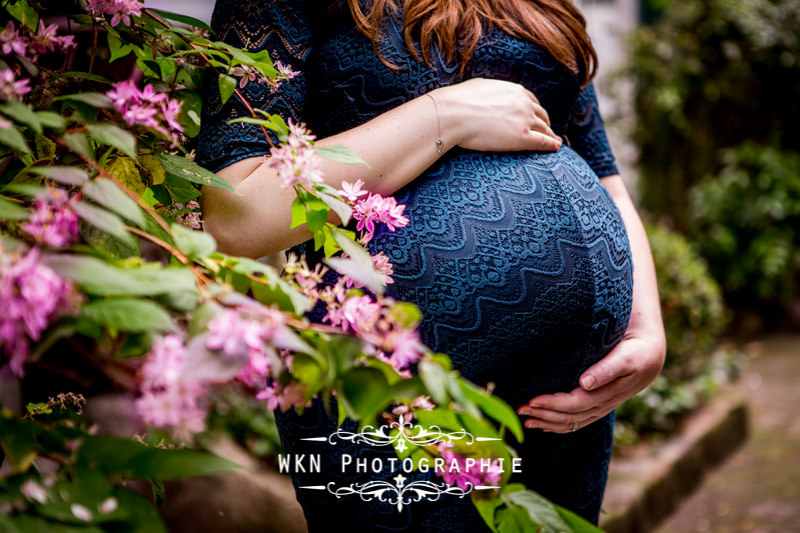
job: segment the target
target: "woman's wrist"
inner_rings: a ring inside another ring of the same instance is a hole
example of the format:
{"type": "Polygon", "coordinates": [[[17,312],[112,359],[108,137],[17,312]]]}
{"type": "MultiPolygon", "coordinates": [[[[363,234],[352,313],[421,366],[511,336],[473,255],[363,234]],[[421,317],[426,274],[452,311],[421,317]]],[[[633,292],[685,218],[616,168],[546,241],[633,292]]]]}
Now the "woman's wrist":
{"type": "Polygon", "coordinates": [[[442,142],[441,145],[442,151],[445,152],[462,143],[467,134],[466,129],[470,122],[464,119],[464,113],[460,111],[457,101],[449,96],[453,88],[452,86],[448,86],[438,88],[426,94],[433,102],[434,110],[436,114],[436,123],[434,126],[438,131],[436,134],[442,142]]]}

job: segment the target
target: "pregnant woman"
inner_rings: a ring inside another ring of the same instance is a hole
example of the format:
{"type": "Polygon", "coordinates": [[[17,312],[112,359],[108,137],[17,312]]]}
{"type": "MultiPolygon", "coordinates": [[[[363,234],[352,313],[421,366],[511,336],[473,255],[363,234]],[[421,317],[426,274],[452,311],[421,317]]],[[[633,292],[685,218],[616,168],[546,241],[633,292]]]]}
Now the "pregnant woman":
{"type": "MultiPolygon", "coordinates": [[[[370,166],[321,162],[328,183],[339,189],[342,181],[363,180],[368,191],[396,195],[411,223],[395,232],[377,232],[370,245],[372,253],[383,250],[395,266],[390,295],[419,305],[424,315],[421,334],[431,349],[449,354],[460,373],[479,385],[494,384],[496,394],[511,404],[525,421],[525,442],[513,443],[523,460],[523,471],[515,479],[593,522],[598,520],[612,442],[614,409],[649,383],[662,367],[665,347],[653,267],[646,236],[610,153],[591,80],[596,59],[581,15],[568,0],[219,0],[212,23],[219,39],[250,50],[266,50],[299,75],[276,86],[250,79],[241,90],[254,107],[307,123],[321,146],[343,144],[357,152],[370,166]]],[[[198,159],[233,185],[241,196],[210,188],[204,195],[204,224],[225,252],[257,258],[299,244],[311,236],[302,228],[288,230],[293,190],[281,188],[275,172],[263,159],[270,147],[259,128],[226,121],[250,113],[234,96],[223,106],[215,90],[209,90],[198,159]]],[[[328,530],[336,524],[355,530],[480,531],[486,528],[467,497],[414,503],[399,513],[391,506],[301,488],[336,481],[343,485],[377,478],[374,474],[343,473],[334,456],[327,456],[322,473],[293,476],[310,530],[328,530]]],[[[302,438],[326,436],[336,430],[336,421],[317,401],[303,415],[276,413],[285,453],[331,453],[329,448],[302,438]]],[[[336,453],[349,453],[369,458],[393,456],[393,449],[335,449],[336,453]]],[[[413,479],[430,479],[432,474],[415,473],[413,479]]]]}

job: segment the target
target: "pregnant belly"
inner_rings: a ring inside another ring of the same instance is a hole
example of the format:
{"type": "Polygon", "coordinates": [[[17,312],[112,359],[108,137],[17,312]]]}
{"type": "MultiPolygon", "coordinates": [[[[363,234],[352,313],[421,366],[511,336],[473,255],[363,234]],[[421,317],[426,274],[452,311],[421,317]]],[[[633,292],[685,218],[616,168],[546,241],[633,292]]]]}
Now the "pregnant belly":
{"type": "Polygon", "coordinates": [[[613,347],[625,331],[630,311],[632,282],[630,252],[624,226],[616,208],[592,169],[571,148],[563,147],[556,153],[506,153],[458,152],[448,156],[427,173],[396,194],[398,202],[405,204],[409,225],[395,232],[379,231],[370,245],[373,252],[383,250],[395,266],[394,283],[389,289],[391,296],[418,304],[425,317],[420,331],[433,350],[449,354],[462,374],[479,384],[495,383],[497,393],[513,404],[528,400],[533,393],[573,389],[581,372],[613,347]]]}

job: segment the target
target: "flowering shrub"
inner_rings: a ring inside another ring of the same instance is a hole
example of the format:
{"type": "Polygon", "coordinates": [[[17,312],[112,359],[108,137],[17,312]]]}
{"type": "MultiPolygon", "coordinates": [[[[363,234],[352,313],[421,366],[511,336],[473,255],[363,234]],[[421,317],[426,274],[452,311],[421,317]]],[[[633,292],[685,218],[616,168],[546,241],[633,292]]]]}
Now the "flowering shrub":
{"type": "MultiPolygon", "coordinates": [[[[272,61],[267,53],[250,53],[216,41],[205,23],[184,16],[146,8],[136,0],[92,0],[69,11],[69,23],[46,25],[27,0],[5,2],[0,67],[0,237],[0,362],[18,376],[44,361],[70,374],[63,357],[47,357],[50,346],[82,347],[85,361],[116,388],[135,397],[135,409],[146,423],[169,433],[176,450],[121,438],[93,437],[79,413],[82,402],[66,394],[29,406],[26,416],[0,412],[0,442],[8,467],[0,477],[0,528],[18,532],[61,529],[164,531],[154,507],[121,482],[128,477],[151,480],[158,501],[161,480],[218,472],[231,464],[187,447],[206,426],[213,392],[235,383],[271,409],[302,410],[315,398],[336,396],[340,420],[350,417],[366,425],[388,410],[414,415],[422,427],[473,431],[490,440],[465,450],[412,445],[397,453],[416,462],[432,457],[449,460],[460,468],[443,474],[445,481],[463,488],[489,483],[493,490],[472,492],[473,501],[492,528],[534,530],[539,524],[565,531],[594,529],[573,515],[515,484],[496,467],[514,454],[501,438],[506,431],[522,439],[520,420],[508,405],[459,377],[444,354],[432,354],[419,339],[419,310],[383,295],[393,269],[385,254],[370,255],[365,248],[379,223],[393,231],[409,222],[394,199],[363,191],[359,182],[337,191],[322,182],[319,156],[357,164],[359,158],[343,147],[319,149],[305,127],[253,109],[253,116],[239,119],[277,132],[281,145],[273,148],[269,163],[277,169],[283,186],[295,190],[291,227],[306,224],[327,259],[312,270],[302,257],[291,257],[282,274],[260,262],[218,253],[213,238],[199,230],[200,186],[233,189],[224,180],[194,163],[186,148],[198,133],[201,101],[198,92],[204,70],[217,74],[221,99],[242,98],[237,89],[247,83],[288,84],[296,73],[272,61]],[[51,69],[56,55],[75,52],[76,37],[63,31],[70,26],[92,39],[87,71],[51,69]],[[137,68],[127,79],[111,79],[93,71],[99,53],[110,62],[128,61],[137,68]],[[309,323],[304,314],[319,302],[328,308],[323,323],[309,323]],[[331,210],[345,223],[356,221],[355,233],[326,221],[331,210]],[[320,283],[327,268],[342,275],[333,287],[320,283]],[[475,470],[478,456],[488,461],[488,470],[475,470]]],[[[406,425],[394,423],[394,433],[410,431],[406,425]]]]}

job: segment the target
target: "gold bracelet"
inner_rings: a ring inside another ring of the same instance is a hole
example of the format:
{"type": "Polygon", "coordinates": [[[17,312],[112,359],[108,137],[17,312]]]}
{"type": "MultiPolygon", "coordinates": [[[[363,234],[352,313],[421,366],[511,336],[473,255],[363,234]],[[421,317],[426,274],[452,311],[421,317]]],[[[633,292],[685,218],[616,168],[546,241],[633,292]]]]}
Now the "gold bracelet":
{"type": "Polygon", "coordinates": [[[438,135],[435,141],[436,146],[438,154],[442,154],[443,150],[443,141],[441,137],[441,126],[438,105],[434,97],[429,93],[425,93],[432,101],[434,105],[436,112],[438,135]]]}

